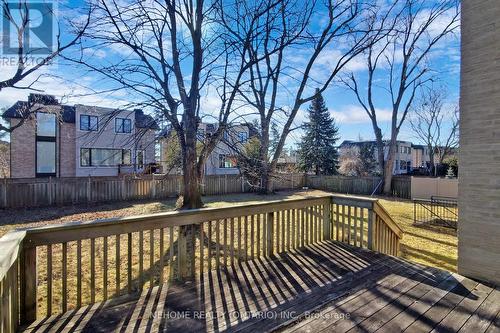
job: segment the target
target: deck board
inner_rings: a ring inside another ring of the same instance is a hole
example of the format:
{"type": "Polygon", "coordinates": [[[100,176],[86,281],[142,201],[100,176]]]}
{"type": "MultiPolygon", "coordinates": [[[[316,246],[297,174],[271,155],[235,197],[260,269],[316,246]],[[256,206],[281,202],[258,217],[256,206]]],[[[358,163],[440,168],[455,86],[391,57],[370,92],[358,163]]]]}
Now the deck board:
{"type": "Polygon", "coordinates": [[[500,291],[496,288],[482,284],[449,272],[423,266],[392,257],[334,242],[324,242],[301,249],[279,254],[272,258],[260,258],[207,272],[191,283],[168,283],[142,291],[140,296],[111,300],[40,320],[26,328],[25,332],[262,332],[268,331],[301,332],[369,332],[377,330],[384,332],[404,331],[413,332],[448,331],[498,332],[500,304],[500,291]]]}

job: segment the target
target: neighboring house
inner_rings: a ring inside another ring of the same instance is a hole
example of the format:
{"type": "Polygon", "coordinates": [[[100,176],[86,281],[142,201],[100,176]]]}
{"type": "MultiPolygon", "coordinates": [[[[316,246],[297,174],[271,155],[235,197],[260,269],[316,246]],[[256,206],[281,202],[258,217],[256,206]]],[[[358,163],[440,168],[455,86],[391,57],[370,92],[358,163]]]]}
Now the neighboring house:
{"type": "MultiPolygon", "coordinates": [[[[223,138],[216,146],[207,159],[205,166],[205,175],[215,175],[236,174],[240,173],[237,163],[238,152],[242,150],[245,143],[247,143],[250,136],[250,126],[245,124],[232,125],[223,135],[223,138]]],[[[163,170],[171,170],[170,173],[181,173],[181,168],[172,169],[166,166],[170,164],[166,159],[167,145],[172,143],[167,138],[170,132],[169,128],[163,130],[160,136],[160,158],[163,170]]],[[[199,124],[197,136],[200,143],[205,140],[217,130],[217,124],[205,123],[199,124]]]]}
{"type": "Polygon", "coordinates": [[[279,173],[294,173],[299,172],[298,163],[298,157],[295,151],[290,154],[285,153],[277,159],[276,170],[279,173]]]}
{"type": "Polygon", "coordinates": [[[13,127],[24,118],[24,123],[10,134],[10,169],[12,178],[57,177],[115,176],[126,173],[143,172],[146,165],[155,161],[155,131],[159,128],[153,118],[139,110],[132,111],[81,105],[61,105],[55,97],[48,95],[30,94],[28,101],[19,101],[4,112],[3,116],[13,127]]]}
{"type": "MultiPolygon", "coordinates": [[[[429,148],[425,145],[412,145],[412,159],[413,165],[412,163],[414,169],[422,169],[426,172],[430,172],[430,167],[429,148]]],[[[448,153],[444,156],[447,158],[457,156],[458,152],[457,148],[450,148],[448,153]]],[[[439,157],[437,151],[434,155],[434,165],[438,166],[439,162],[439,157]]]]}
{"type": "MultiPolygon", "coordinates": [[[[397,141],[396,151],[395,158],[393,166],[393,175],[409,174],[412,170],[412,143],[405,141],[397,141]]],[[[356,149],[359,151],[359,148],[363,145],[374,145],[374,157],[377,162],[378,157],[377,149],[375,141],[354,141],[344,140],[339,147],[339,155],[341,156],[349,151],[347,150],[356,149]]],[[[389,142],[385,141],[384,155],[386,161],[388,154],[388,146],[389,142]]]]}

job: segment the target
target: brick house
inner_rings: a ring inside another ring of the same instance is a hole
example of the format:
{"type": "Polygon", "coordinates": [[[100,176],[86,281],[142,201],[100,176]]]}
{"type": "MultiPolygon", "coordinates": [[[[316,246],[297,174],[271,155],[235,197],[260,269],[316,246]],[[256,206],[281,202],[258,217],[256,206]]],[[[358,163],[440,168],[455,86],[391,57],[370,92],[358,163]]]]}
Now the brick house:
{"type": "MultiPolygon", "coordinates": [[[[397,141],[395,158],[393,168],[393,175],[398,175],[407,174],[411,172],[412,168],[412,143],[407,141],[401,141],[397,141]]],[[[344,140],[339,147],[339,156],[346,154],[349,149],[354,149],[359,151],[360,147],[364,145],[370,145],[374,146],[374,159],[377,160],[378,153],[377,152],[376,141],[356,141],[344,140]]],[[[385,160],[387,160],[389,144],[388,140],[385,143],[384,152],[385,160]]]]}
{"type": "Polygon", "coordinates": [[[93,106],[79,105],[70,106],[60,104],[54,96],[34,94],[30,94],[28,101],[19,101],[5,111],[2,116],[11,126],[15,126],[24,119],[23,123],[10,133],[10,178],[57,177],[115,176],[125,173],[143,172],[147,164],[155,162],[155,131],[159,127],[151,116],[145,114],[140,110],[123,110],[93,106]]]}

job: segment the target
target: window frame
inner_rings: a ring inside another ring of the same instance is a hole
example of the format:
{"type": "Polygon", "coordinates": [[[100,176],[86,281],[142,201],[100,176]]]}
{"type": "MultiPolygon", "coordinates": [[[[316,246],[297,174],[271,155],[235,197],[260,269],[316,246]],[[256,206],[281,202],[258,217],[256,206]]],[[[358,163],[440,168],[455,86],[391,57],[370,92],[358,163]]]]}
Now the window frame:
{"type": "Polygon", "coordinates": [[[90,167],[95,168],[102,167],[106,168],[113,167],[125,166],[129,166],[131,165],[132,155],[132,151],[131,149],[121,148],[98,148],[80,147],[80,167],[82,168],[86,168],[90,167]],[[121,163],[117,164],[109,165],[95,165],[92,160],[92,151],[94,150],[112,150],[121,151],[120,153],[121,163]],[[82,158],[84,149],[89,151],[89,165],[83,165],[82,162],[82,158]],[[130,156],[130,163],[124,163],[124,160],[125,152],[128,151],[130,156]]]}
{"type": "MultiPolygon", "coordinates": [[[[53,136],[39,135],[38,130],[38,123],[36,124],[35,133],[35,177],[57,177],[58,161],[58,154],[57,139],[58,133],[57,118],[54,113],[54,122],[55,130],[53,136]],[[38,172],[38,142],[46,142],[53,143],[55,152],[54,157],[54,167],[55,171],[47,173],[48,172],[38,172]]],[[[37,116],[39,113],[50,114],[52,113],[46,112],[37,112],[37,116]]]]}
{"type": "Polygon", "coordinates": [[[228,157],[233,157],[234,159],[234,156],[232,155],[223,154],[219,154],[219,169],[234,169],[238,168],[238,166],[235,159],[235,163],[234,166],[225,166],[226,164],[225,162],[228,157]]]}
{"type": "Polygon", "coordinates": [[[139,149],[135,151],[135,163],[138,169],[143,169],[146,163],[145,162],[145,151],[141,149],[139,149]],[[138,159],[139,155],[140,152],[142,155],[142,163],[139,163],[138,159]]]}
{"type": "Polygon", "coordinates": [[[242,131],[238,132],[238,138],[240,143],[244,143],[248,142],[248,136],[249,136],[247,132],[245,131],[242,131]],[[244,136],[244,138],[241,137],[242,133],[244,136]]]}
{"type": "Polygon", "coordinates": [[[95,115],[81,114],[80,115],[79,121],[80,121],[79,125],[79,129],[80,131],[91,132],[97,132],[99,129],[99,117],[95,115]],[[88,128],[82,128],[82,123],[83,125],[82,119],[83,117],[87,117],[88,119],[88,128]],[[94,130],[91,126],[91,119],[95,117],[96,121],[95,129],[94,130]]]}
{"type": "Polygon", "coordinates": [[[132,132],[132,120],[129,118],[122,118],[119,117],[115,118],[115,127],[114,129],[116,134],[131,134],[132,132]],[[128,122],[129,124],[129,131],[125,131],[125,123],[128,122]],[[121,127],[122,131],[119,131],[120,127],[119,125],[117,129],[118,122],[121,122],[121,127]]]}

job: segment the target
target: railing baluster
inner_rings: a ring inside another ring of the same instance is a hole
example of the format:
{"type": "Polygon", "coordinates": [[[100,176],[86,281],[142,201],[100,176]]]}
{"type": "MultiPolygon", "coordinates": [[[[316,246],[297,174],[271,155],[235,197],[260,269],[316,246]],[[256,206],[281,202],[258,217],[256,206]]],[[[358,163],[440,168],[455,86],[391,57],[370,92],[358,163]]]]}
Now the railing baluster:
{"type": "Polygon", "coordinates": [[[365,208],[361,208],[360,211],[360,227],[359,225],[360,233],[360,246],[361,248],[365,247],[364,244],[364,236],[365,232],[364,230],[365,226],[364,224],[365,212],[365,208]]]}
{"type": "Polygon", "coordinates": [[[108,237],[104,236],[106,237],[103,237],[103,284],[103,300],[107,300],[108,296],[107,288],[108,284],[108,237]]]}
{"type": "Polygon", "coordinates": [[[253,260],[255,256],[255,251],[254,253],[255,246],[254,248],[255,238],[254,230],[255,220],[255,215],[251,215],[251,233],[250,231],[251,237],[250,241],[251,247],[251,259],[253,260]]]}
{"type": "Polygon", "coordinates": [[[51,316],[52,314],[52,280],[53,276],[52,271],[52,245],[50,244],[46,246],[47,256],[47,316],[51,316]]]}
{"type": "Polygon", "coordinates": [[[274,226],[274,212],[270,212],[267,214],[266,233],[266,249],[267,251],[265,255],[269,257],[273,255],[274,248],[273,250],[274,238],[273,232],[274,226]]]}
{"type": "Polygon", "coordinates": [[[373,250],[374,250],[374,234],[373,236],[374,228],[373,213],[372,209],[368,209],[368,226],[367,245],[368,249],[373,250]]]}
{"type": "Polygon", "coordinates": [[[129,294],[132,292],[132,263],[133,265],[132,258],[132,252],[133,248],[132,239],[132,233],[128,233],[127,236],[127,290],[129,294]]]}
{"type": "Polygon", "coordinates": [[[263,222],[263,216],[262,214],[258,214],[257,217],[257,231],[256,229],[257,235],[257,244],[256,252],[257,250],[257,255],[259,258],[262,254],[261,253],[261,225],[263,222]]]}
{"type": "Polygon", "coordinates": [[[82,269],[81,260],[82,260],[81,253],[81,240],[78,240],[77,243],[77,308],[81,307],[82,301],[82,281],[81,277],[82,273],[82,269]]]}
{"type": "Polygon", "coordinates": [[[173,247],[174,241],[174,227],[172,226],[170,227],[169,228],[169,273],[170,279],[173,279],[174,277],[174,266],[173,262],[174,258],[174,245],[173,247]]]}
{"type": "Polygon", "coordinates": [[[276,246],[275,251],[276,253],[280,253],[280,225],[282,217],[282,215],[280,211],[276,211],[275,215],[276,217],[276,225],[274,229],[275,230],[276,240],[276,246]]]}
{"type": "MultiPolygon", "coordinates": [[[[207,244],[208,256],[207,254],[208,260],[208,270],[210,271],[212,268],[212,221],[208,221],[208,239],[207,244]]],[[[172,249],[172,246],[171,247],[172,249]]]]}
{"type": "Polygon", "coordinates": [[[244,219],[244,246],[245,260],[248,260],[248,216],[245,216],[244,219]]]}
{"type": "Polygon", "coordinates": [[[234,264],[235,251],[234,250],[234,218],[230,218],[230,263],[232,267],[234,264]]]}
{"type": "Polygon", "coordinates": [[[115,295],[118,296],[120,295],[120,261],[121,263],[120,256],[120,252],[121,254],[120,247],[120,235],[116,235],[115,248],[116,251],[115,256],[116,263],[115,268],[116,268],[115,277],[115,295]]]}
{"type": "MultiPolygon", "coordinates": [[[[200,275],[203,279],[203,274],[205,262],[205,223],[200,223],[200,275]]],[[[163,229],[160,229],[160,281],[160,285],[163,284],[163,265],[164,267],[163,258],[163,229]]]]}
{"type": "Polygon", "coordinates": [[[154,280],[154,229],[152,229],[149,231],[150,237],[150,263],[149,267],[150,275],[150,280],[149,278],[150,283],[149,288],[152,288],[154,280]]]}
{"type": "Polygon", "coordinates": [[[354,225],[354,246],[357,247],[358,245],[358,208],[356,205],[354,208],[354,221],[353,219],[354,225]]]}
{"type": "MultiPolygon", "coordinates": [[[[159,263],[159,274],[160,272],[159,281],[159,282],[161,286],[164,282],[164,248],[164,229],[160,227],[159,235],[160,239],[160,243],[159,245],[160,247],[159,252],[160,250],[159,263]]],[[[204,247],[203,240],[204,242],[203,224],[201,224],[200,237],[200,270],[202,275],[203,273],[203,266],[204,256],[203,258],[204,251],[204,247]]]]}
{"type": "Polygon", "coordinates": [[[62,311],[64,314],[67,310],[67,279],[68,281],[67,274],[67,244],[65,241],[62,245],[62,290],[61,294],[62,304],[62,311]]]}
{"type": "Polygon", "coordinates": [[[143,290],[143,262],[144,256],[143,243],[144,241],[143,230],[139,231],[139,235],[138,246],[139,246],[138,250],[139,254],[138,253],[139,269],[138,275],[139,281],[139,290],[143,290]]]}
{"type": "Polygon", "coordinates": [[[218,269],[220,264],[220,220],[216,220],[216,251],[215,255],[216,265],[216,269],[218,269]]]}
{"type": "Polygon", "coordinates": [[[224,261],[224,265],[222,266],[227,266],[227,259],[228,253],[227,249],[228,245],[227,238],[227,219],[224,219],[223,226],[223,234],[224,240],[223,244],[224,248],[223,250],[224,258],[223,256],[224,261]]]}
{"type": "Polygon", "coordinates": [[[95,252],[95,239],[91,237],[90,248],[90,271],[91,277],[90,279],[91,303],[95,303],[95,252]]]}

